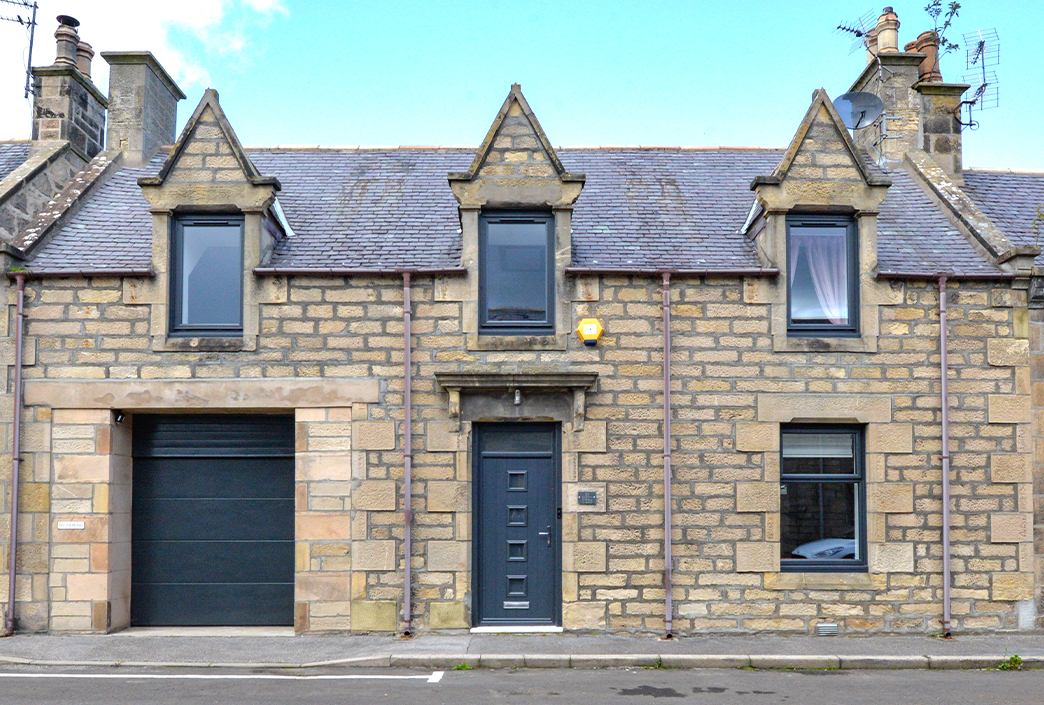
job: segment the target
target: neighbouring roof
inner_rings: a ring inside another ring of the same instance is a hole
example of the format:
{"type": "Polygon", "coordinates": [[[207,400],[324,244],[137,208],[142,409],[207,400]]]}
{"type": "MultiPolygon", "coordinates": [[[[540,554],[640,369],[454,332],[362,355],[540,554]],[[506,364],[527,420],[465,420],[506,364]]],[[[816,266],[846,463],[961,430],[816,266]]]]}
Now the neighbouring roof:
{"type": "MultiPolygon", "coordinates": [[[[966,169],[964,173],[964,191],[993,223],[1018,246],[1036,246],[1044,244],[1044,172],[1029,172],[997,171],[966,169]]],[[[1044,267],[1044,253],[1036,257],[1035,265],[1044,267]]]]}
{"type": "Polygon", "coordinates": [[[31,144],[27,141],[14,141],[10,142],[0,142],[0,180],[5,178],[22,164],[28,157],[31,144]]]}
{"type": "MultiPolygon", "coordinates": [[[[281,241],[269,266],[287,268],[425,269],[458,267],[460,263],[461,239],[457,204],[447,183],[447,173],[464,171],[475,155],[472,148],[285,149],[246,149],[260,173],[280,179],[279,201],[296,236],[281,241]]],[[[752,202],[751,179],[771,172],[784,152],[774,149],[562,148],[557,152],[566,170],[586,173],[586,183],[573,213],[573,266],[612,269],[699,269],[716,270],[760,268],[753,244],[741,231],[752,202]]],[[[148,166],[115,172],[33,257],[31,270],[146,269],[151,263],[151,216],[136,179],[156,175],[167,153],[161,153],[148,166]]],[[[984,261],[905,172],[895,171],[878,219],[880,271],[917,275],[945,270],[960,274],[993,274],[999,271],[984,261]]]]}

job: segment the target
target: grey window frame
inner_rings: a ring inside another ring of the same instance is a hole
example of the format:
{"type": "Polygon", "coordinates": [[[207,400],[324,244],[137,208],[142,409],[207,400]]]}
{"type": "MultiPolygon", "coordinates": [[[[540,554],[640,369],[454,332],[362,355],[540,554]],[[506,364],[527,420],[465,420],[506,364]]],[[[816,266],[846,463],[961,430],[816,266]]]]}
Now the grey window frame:
{"type": "Polygon", "coordinates": [[[823,214],[793,214],[786,217],[786,249],[785,260],[787,268],[787,333],[789,337],[860,337],[859,255],[857,223],[853,217],[845,215],[823,214]],[[846,226],[846,255],[848,267],[848,299],[849,323],[845,325],[795,322],[792,317],[791,296],[792,274],[789,270],[791,243],[791,231],[793,227],[837,227],[846,226]]]}
{"type": "Polygon", "coordinates": [[[780,424],[780,485],[790,482],[816,482],[824,484],[855,484],[859,510],[855,518],[858,541],[859,559],[800,559],[780,557],[780,568],[782,572],[841,572],[845,573],[868,572],[867,509],[865,426],[840,424],[780,424]],[[852,435],[853,439],[853,474],[804,474],[784,472],[784,435],[796,433],[852,435]]]}
{"type": "Polygon", "coordinates": [[[499,210],[482,212],[479,217],[478,290],[479,320],[479,333],[484,335],[539,336],[548,336],[555,335],[555,239],[555,226],[553,214],[545,211],[522,211],[499,210]],[[511,222],[544,223],[547,231],[546,248],[546,276],[547,321],[508,321],[504,322],[490,321],[488,317],[487,294],[489,286],[486,275],[488,259],[488,226],[491,222],[511,222]]]}
{"type": "Polygon", "coordinates": [[[239,309],[239,321],[237,326],[206,324],[187,325],[178,323],[178,316],[183,298],[183,290],[181,282],[181,269],[184,244],[184,226],[189,225],[224,225],[238,227],[240,242],[240,268],[237,273],[242,277],[242,262],[244,255],[244,217],[240,215],[213,215],[189,214],[172,217],[170,249],[170,300],[168,326],[168,337],[241,337],[243,333],[243,286],[240,287],[239,309]]]}

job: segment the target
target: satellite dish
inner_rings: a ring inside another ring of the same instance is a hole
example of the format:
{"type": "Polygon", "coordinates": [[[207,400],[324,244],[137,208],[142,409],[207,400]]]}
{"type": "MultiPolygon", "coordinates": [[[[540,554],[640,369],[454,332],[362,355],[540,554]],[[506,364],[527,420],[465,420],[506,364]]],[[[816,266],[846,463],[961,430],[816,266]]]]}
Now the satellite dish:
{"type": "Polygon", "coordinates": [[[867,127],[875,122],[883,114],[884,106],[882,100],[877,96],[870,93],[856,91],[847,93],[835,99],[833,103],[845,125],[850,129],[859,129],[867,127]]]}

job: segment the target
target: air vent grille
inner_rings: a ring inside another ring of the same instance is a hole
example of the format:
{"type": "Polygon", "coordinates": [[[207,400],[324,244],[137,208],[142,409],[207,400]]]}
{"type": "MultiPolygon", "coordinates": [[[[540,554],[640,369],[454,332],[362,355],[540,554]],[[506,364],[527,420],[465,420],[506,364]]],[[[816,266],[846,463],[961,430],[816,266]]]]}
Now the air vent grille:
{"type": "Polygon", "coordinates": [[[816,625],[816,632],[817,636],[838,636],[838,623],[820,623],[816,625]]]}

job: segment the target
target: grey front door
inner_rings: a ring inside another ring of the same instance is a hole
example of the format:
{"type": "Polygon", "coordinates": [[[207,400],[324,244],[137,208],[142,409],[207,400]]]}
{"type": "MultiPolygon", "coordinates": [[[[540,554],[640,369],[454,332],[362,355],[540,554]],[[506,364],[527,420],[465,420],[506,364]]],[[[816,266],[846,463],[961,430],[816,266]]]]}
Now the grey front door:
{"type": "Polygon", "coordinates": [[[554,625],[560,622],[560,577],[559,432],[556,424],[538,423],[501,423],[497,424],[475,424],[475,540],[474,583],[476,626],[515,625],[554,625]]]}

